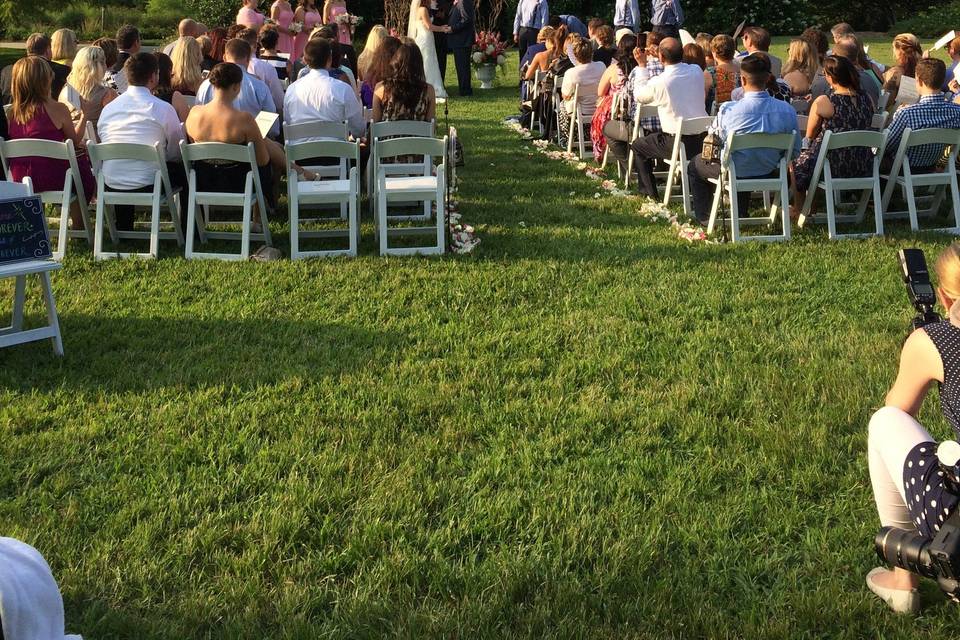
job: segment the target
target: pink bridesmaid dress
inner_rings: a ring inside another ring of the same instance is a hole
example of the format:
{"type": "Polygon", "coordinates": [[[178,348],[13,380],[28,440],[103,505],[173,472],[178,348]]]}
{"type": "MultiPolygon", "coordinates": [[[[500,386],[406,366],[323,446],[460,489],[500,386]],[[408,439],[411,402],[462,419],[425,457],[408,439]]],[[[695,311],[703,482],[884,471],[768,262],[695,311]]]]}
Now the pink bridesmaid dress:
{"type": "MultiPolygon", "coordinates": [[[[289,28],[294,18],[294,12],[289,9],[280,9],[276,15],[275,21],[278,27],[277,31],[279,36],[277,47],[277,51],[281,53],[294,54],[294,38],[289,32],[289,28]]],[[[271,15],[279,3],[275,1],[271,9],[271,15]]]]}
{"type": "Polygon", "coordinates": [[[310,34],[314,28],[322,23],[322,16],[315,8],[304,12],[304,21],[302,31],[295,37],[294,60],[299,60],[301,59],[310,34]]]}
{"type": "Polygon", "coordinates": [[[236,24],[243,25],[249,28],[256,29],[258,30],[264,23],[265,19],[264,15],[248,7],[244,6],[238,12],[236,19],[236,24]]]}
{"type": "MultiPolygon", "coordinates": [[[[338,24],[339,36],[339,42],[342,44],[352,44],[352,38],[350,32],[350,27],[347,25],[338,24]]],[[[349,13],[345,6],[332,6],[330,10],[332,19],[331,22],[336,23],[337,16],[349,13]]]]}

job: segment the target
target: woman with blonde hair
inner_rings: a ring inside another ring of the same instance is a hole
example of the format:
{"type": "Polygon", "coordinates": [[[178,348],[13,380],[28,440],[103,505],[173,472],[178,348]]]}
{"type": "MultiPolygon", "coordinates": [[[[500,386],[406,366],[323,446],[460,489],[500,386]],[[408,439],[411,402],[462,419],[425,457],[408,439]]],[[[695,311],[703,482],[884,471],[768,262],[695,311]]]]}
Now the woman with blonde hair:
{"type": "Polygon", "coordinates": [[[78,131],[82,133],[88,121],[96,127],[102,108],[118,96],[117,92],[105,85],[104,80],[107,68],[105,52],[97,46],[88,46],[78,51],[66,83],[58,96],[59,102],[67,105],[70,110],[72,119],[78,131]]]}
{"type": "Polygon", "coordinates": [[[184,36],[177,41],[171,53],[171,59],[173,67],[172,76],[172,89],[186,96],[195,96],[198,88],[202,81],[202,71],[203,55],[201,45],[195,38],[184,36]]]}
{"type": "Polygon", "coordinates": [[[67,66],[71,66],[78,50],[77,43],[77,38],[75,32],[69,29],[63,28],[54,32],[51,37],[51,43],[52,61],[67,66]]]}
{"type": "Polygon", "coordinates": [[[820,68],[819,56],[810,43],[803,39],[797,38],[790,42],[787,59],[783,65],[782,78],[790,87],[793,96],[799,98],[810,95],[812,84],[820,68]]]}
{"type": "Polygon", "coordinates": [[[362,52],[358,55],[358,81],[364,80],[370,65],[373,61],[376,52],[384,38],[388,33],[387,29],[382,25],[375,25],[371,29],[362,52]]]}
{"type": "MultiPolygon", "coordinates": [[[[37,56],[28,56],[17,61],[13,66],[11,85],[13,99],[8,126],[9,138],[43,140],[58,142],[72,141],[77,152],[77,162],[85,195],[88,202],[95,191],[95,183],[81,134],[83,129],[75,127],[67,106],[54,100],[51,95],[53,72],[46,60],[37,56]]],[[[10,158],[10,179],[17,182],[31,176],[35,193],[62,189],[65,175],[70,166],[68,161],[37,157],[10,158]]],[[[79,208],[72,207],[70,214],[73,229],[81,229],[84,223],[79,208]]],[[[86,123],[81,118],[81,126],[86,123]]]]}
{"type": "Polygon", "coordinates": [[[922,55],[922,49],[919,39],[913,33],[904,33],[896,35],[892,46],[895,65],[887,69],[883,76],[883,89],[890,94],[889,104],[893,104],[896,100],[899,91],[900,79],[905,76],[911,78],[915,76],[916,66],[922,55]]]}

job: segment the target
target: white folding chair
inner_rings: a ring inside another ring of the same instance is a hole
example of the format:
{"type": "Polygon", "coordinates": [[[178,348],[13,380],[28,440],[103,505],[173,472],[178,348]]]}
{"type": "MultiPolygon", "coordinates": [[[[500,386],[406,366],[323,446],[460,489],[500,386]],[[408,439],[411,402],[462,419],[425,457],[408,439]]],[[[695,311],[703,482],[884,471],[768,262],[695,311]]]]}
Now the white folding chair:
{"type": "Polygon", "coordinates": [[[377,141],[372,159],[376,162],[377,186],[376,190],[377,204],[376,226],[380,255],[440,254],[445,251],[445,190],[447,138],[404,137],[377,141]],[[391,202],[413,202],[423,201],[428,208],[432,202],[436,204],[436,215],[435,226],[389,228],[388,207],[391,202]],[[383,160],[402,155],[422,155],[441,160],[435,175],[388,177],[383,160]],[[426,246],[390,248],[388,241],[389,236],[435,234],[435,243],[426,246]]]}
{"type": "Polygon", "coordinates": [[[826,218],[829,239],[866,237],[883,234],[883,215],[880,185],[880,167],[886,144],[887,132],[865,131],[852,131],[837,133],[828,130],[824,134],[808,192],[797,225],[802,228],[808,220],[822,222],[823,216],[812,215],[814,199],[818,189],[822,189],[826,195],[826,218]],[[829,157],[830,151],[852,147],[869,149],[873,152],[872,170],[869,176],[844,178],[834,178],[832,174],[833,169],[829,157]],[[871,233],[851,233],[841,234],[837,232],[837,222],[861,223],[872,194],[874,209],[875,231],[871,233]],[[854,214],[839,214],[843,191],[856,191],[862,194],[855,204],[854,214]]]}
{"type": "Polygon", "coordinates": [[[285,147],[288,174],[287,179],[290,226],[291,259],[296,260],[313,257],[356,256],[359,239],[359,200],[360,196],[359,175],[359,143],[340,141],[317,141],[300,143],[287,143],[285,147]],[[301,231],[301,205],[338,204],[348,207],[348,229],[301,231]],[[331,180],[301,181],[293,166],[295,162],[311,158],[331,158],[345,160],[350,166],[348,180],[331,180]],[[348,245],[346,249],[304,251],[300,249],[300,238],[327,238],[344,236],[348,237],[348,245]]]}
{"type": "Polygon", "coordinates": [[[790,103],[795,110],[798,115],[808,115],[810,107],[810,103],[806,100],[802,99],[792,99],[790,103]]]}
{"type": "Polygon", "coordinates": [[[197,100],[196,96],[183,95],[184,102],[186,103],[187,107],[191,109],[196,106],[197,100]]]}
{"type": "Polygon", "coordinates": [[[539,133],[542,134],[543,130],[542,125],[539,120],[535,118],[536,114],[532,107],[540,94],[541,81],[546,74],[537,68],[532,82],[532,86],[528,90],[527,98],[531,105],[530,120],[529,129],[533,129],[535,123],[537,124],[539,133]]]}
{"type": "Polygon", "coordinates": [[[804,137],[806,134],[807,127],[809,120],[809,115],[798,115],[797,117],[798,127],[801,137],[804,137]]]}
{"type": "Polygon", "coordinates": [[[675,137],[671,156],[666,162],[668,168],[666,185],[664,191],[663,205],[668,205],[672,199],[680,198],[686,216],[691,217],[692,208],[690,200],[691,192],[688,180],[687,168],[690,160],[687,156],[686,149],[682,142],[683,136],[698,135],[706,133],[713,121],[710,116],[680,120],[679,133],[675,137]],[[681,191],[678,195],[674,193],[677,174],[679,174],[681,191]]]}
{"type": "MultiPolygon", "coordinates": [[[[422,137],[433,138],[435,134],[435,121],[396,120],[371,123],[370,132],[371,158],[373,157],[372,149],[380,141],[387,139],[403,137],[422,137]]],[[[434,168],[430,156],[424,156],[421,161],[411,162],[394,162],[382,163],[386,176],[431,176],[434,168]]],[[[368,174],[367,178],[368,192],[371,207],[375,212],[376,206],[376,168],[373,163],[368,162],[368,174]]],[[[431,216],[430,203],[425,201],[422,214],[397,216],[390,216],[394,220],[429,220],[431,216]]]]}
{"type": "Polygon", "coordinates": [[[249,258],[251,240],[261,240],[268,246],[272,244],[268,216],[259,175],[254,146],[252,142],[245,145],[209,142],[188,144],[181,140],[180,148],[188,180],[188,215],[185,258],[236,260],[245,260],[249,258]],[[194,164],[199,162],[208,162],[246,165],[247,169],[242,193],[198,191],[196,171],[194,164]],[[209,220],[205,222],[196,216],[198,206],[241,208],[241,232],[227,231],[209,231],[210,226],[236,223],[209,220]],[[240,253],[194,252],[194,228],[198,228],[202,243],[208,238],[217,239],[240,240],[240,253]],[[254,233],[251,228],[254,203],[258,208],[263,232],[254,233]]]}
{"type": "Polygon", "coordinates": [[[99,138],[95,127],[93,123],[88,120],[85,124],[84,137],[84,141],[95,143],[99,142],[99,138]]]}
{"type": "Polygon", "coordinates": [[[72,140],[57,142],[46,140],[29,139],[5,140],[0,139],[0,158],[6,175],[10,176],[10,160],[25,157],[39,157],[65,161],[70,165],[65,172],[63,187],[61,190],[44,191],[39,194],[44,205],[60,206],[61,212],[57,249],[52,253],[55,260],[62,260],[66,251],[68,238],[78,237],[83,238],[92,246],[94,225],[90,215],[72,140]],[[69,230],[69,212],[72,204],[76,204],[79,209],[84,226],[83,230],[69,230]]]}
{"type": "MultiPolygon", "coordinates": [[[[14,278],[14,302],[10,326],[0,327],[0,348],[51,338],[55,355],[62,356],[64,352],[58,316],[49,273],[61,268],[61,264],[57,261],[45,259],[35,259],[0,265],[0,278],[14,278]],[[47,324],[38,328],[23,330],[27,277],[36,273],[40,279],[47,315],[47,324]]],[[[0,182],[0,199],[24,197],[33,195],[31,180],[28,176],[22,183],[10,182],[0,182]]],[[[44,233],[48,232],[44,221],[44,233]]]]}
{"type": "Polygon", "coordinates": [[[871,124],[871,128],[879,131],[885,128],[889,113],[883,112],[876,112],[872,117],[871,124]]]}
{"type": "Polygon", "coordinates": [[[729,197],[731,216],[723,221],[731,223],[731,241],[749,240],[766,241],[789,240],[791,231],[789,215],[785,214],[789,207],[789,185],[787,164],[792,155],[796,135],[795,131],[789,134],[768,134],[762,133],[740,134],[730,133],[722,154],[720,178],[711,180],[716,186],[707,232],[713,233],[721,202],[725,194],[729,197]],[[734,152],[755,149],[771,149],[781,153],[777,177],[760,177],[738,178],[733,157],[734,152]],[[758,192],[763,192],[766,215],[761,217],[741,216],[737,195],[741,192],[758,192]],[[744,224],[773,224],[779,214],[782,222],[782,234],[742,236],[740,228],[744,224]],[[771,192],[775,195],[771,203],[768,196],[771,192]]]}
{"type": "Polygon", "coordinates": [[[886,91],[881,91],[879,95],[878,100],[876,106],[876,114],[884,113],[889,103],[890,93],[886,91]]]}
{"type": "Polygon", "coordinates": [[[883,197],[883,209],[887,218],[903,218],[905,213],[909,218],[912,230],[919,231],[919,216],[928,217],[936,215],[944,198],[946,189],[950,190],[955,224],[951,227],[922,230],[960,234],[960,190],[958,186],[956,163],[960,141],[960,129],[925,129],[913,131],[907,127],[903,133],[899,147],[893,161],[889,174],[882,176],[887,182],[883,197]],[[925,145],[939,145],[949,148],[945,172],[915,173],[909,159],[909,149],[925,145]],[[908,211],[890,211],[889,206],[894,190],[898,185],[901,189],[902,193],[907,202],[908,211]],[[932,188],[932,193],[919,195],[915,192],[919,188],[932,188]],[[918,209],[918,200],[923,200],[929,205],[922,209],[918,209]]]}
{"type": "Polygon", "coordinates": [[[98,260],[133,256],[154,259],[159,255],[159,240],[176,240],[179,247],[184,245],[184,231],[181,227],[179,208],[181,193],[179,188],[174,189],[170,180],[164,155],[159,144],[109,143],[105,144],[90,144],[88,148],[92,160],[99,165],[108,160],[149,162],[156,167],[152,192],[131,192],[113,191],[106,185],[103,171],[97,174],[96,224],[94,238],[94,257],[98,260]],[[150,207],[150,231],[117,230],[112,208],[117,205],[150,207]],[[113,243],[123,239],[150,240],[148,253],[128,252],[104,252],[102,246],[105,220],[113,243]],[[165,209],[169,215],[173,231],[161,231],[161,209],[165,209]]]}
{"type": "MultiPolygon", "coordinates": [[[[335,122],[316,120],[293,124],[285,123],[283,127],[285,141],[293,143],[324,140],[339,141],[347,141],[349,137],[349,130],[346,121],[335,122]]],[[[304,166],[321,177],[337,180],[348,180],[348,165],[342,158],[340,163],[331,165],[304,166]]],[[[348,208],[343,204],[340,208],[340,216],[342,220],[348,220],[348,208]]]]}
{"type": "Polygon", "coordinates": [[[583,98],[581,103],[580,88],[579,82],[575,86],[572,99],[574,107],[573,113],[570,115],[570,119],[567,143],[567,152],[572,153],[575,139],[578,147],[578,157],[584,160],[588,146],[592,153],[592,141],[589,135],[589,129],[584,134],[584,126],[589,127],[596,104],[597,97],[596,92],[583,98]],[[584,110],[592,105],[589,115],[585,115],[584,110]]]}
{"type": "MultiPolygon", "coordinates": [[[[635,153],[632,148],[632,142],[640,136],[642,131],[641,124],[641,119],[655,118],[659,118],[659,112],[656,106],[637,104],[634,117],[632,137],[628,142],[629,148],[626,175],[624,178],[624,187],[628,189],[631,179],[635,157],[635,153]]],[[[654,177],[666,177],[666,172],[654,172],[654,177]]]]}

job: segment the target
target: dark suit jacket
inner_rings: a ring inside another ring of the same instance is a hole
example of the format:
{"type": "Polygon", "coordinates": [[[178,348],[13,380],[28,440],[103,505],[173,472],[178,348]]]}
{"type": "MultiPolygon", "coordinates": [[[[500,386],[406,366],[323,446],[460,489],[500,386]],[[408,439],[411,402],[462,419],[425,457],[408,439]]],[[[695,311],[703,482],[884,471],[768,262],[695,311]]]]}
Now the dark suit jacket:
{"type": "MultiPolygon", "coordinates": [[[[57,100],[62,89],[65,84],[70,71],[70,67],[50,61],[48,61],[53,71],[54,76],[51,88],[52,99],[57,100]]],[[[0,71],[0,99],[3,105],[12,104],[12,71],[13,65],[9,65],[0,71]]]]}
{"type": "Polygon", "coordinates": [[[447,45],[449,49],[470,48],[475,40],[475,6],[473,0],[460,0],[452,7],[448,23],[452,30],[447,36],[447,45]]]}

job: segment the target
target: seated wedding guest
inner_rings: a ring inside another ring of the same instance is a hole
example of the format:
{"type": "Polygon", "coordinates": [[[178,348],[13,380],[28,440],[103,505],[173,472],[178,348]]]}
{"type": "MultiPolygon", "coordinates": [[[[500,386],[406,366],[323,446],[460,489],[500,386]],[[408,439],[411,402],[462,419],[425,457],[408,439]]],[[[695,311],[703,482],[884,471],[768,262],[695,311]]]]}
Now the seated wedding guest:
{"type": "Polygon", "coordinates": [[[905,76],[911,78],[915,77],[915,70],[922,55],[922,48],[919,40],[915,35],[908,33],[897,34],[893,42],[893,56],[896,64],[888,68],[883,75],[883,90],[890,94],[889,104],[893,104],[896,100],[898,95],[901,77],[905,76]]]}
{"type": "Polygon", "coordinates": [[[783,79],[790,87],[792,95],[797,98],[804,98],[810,95],[812,85],[820,68],[819,57],[810,42],[801,38],[797,38],[790,41],[787,59],[783,67],[783,79]]]}
{"type": "MultiPolygon", "coordinates": [[[[251,46],[244,40],[235,38],[225,43],[224,62],[235,64],[241,67],[243,71],[243,79],[240,94],[233,103],[236,108],[251,114],[255,117],[262,111],[273,113],[279,113],[267,85],[247,71],[251,54],[251,46]]],[[[213,98],[213,87],[207,78],[201,85],[197,92],[196,105],[208,104],[213,98]]],[[[279,118],[268,131],[268,136],[273,137],[279,136],[280,130],[279,118]]]]}
{"type": "Polygon", "coordinates": [[[718,34],[711,42],[711,48],[716,65],[708,70],[712,76],[714,91],[714,100],[715,104],[721,104],[730,100],[734,89],[740,86],[741,80],[738,65],[734,63],[734,57],[736,52],[733,38],[725,34],[718,34]]]}
{"type": "MultiPolygon", "coordinates": [[[[656,199],[658,195],[653,169],[654,159],[665,159],[671,156],[676,135],[680,135],[680,119],[708,116],[705,107],[705,89],[702,69],[696,65],[687,64],[682,61],[683,50],[680,41],[674,38],[665,38],[659,46],[659,57],[664,67],[663,73],[645,83],[636,95],[637,104],[657,106],[662,131],[644,135],[632,141],[631,146],[635,155],[634,167],[638,177],[637,181],[639,192],[656,199]]],[[[691,135],[683,137],[682,142],[687,151],[688,157],[692,157],[700,151],[704,135],[691,135]]]]}
{"type": "Polygon", "coordinates": [[[185,38],[195,39],[200,36],[199,25],[196,21],[188,18],[183,18],[178,25],[178,38],[169,43],[163,47],[162,52],[172,58],[173,51],[180,39],[185,38]]]}
{"type": "MultiPolygon", "coordinates": [[[[636,111],[636,103],[635,94],[653,77],[657,77],[659,73],[652,73],[647,63],[649,61],[646,52],[646,34],[642,33],[636,36],[637,42],[632,53],[636,65],[629,74],[626,84],[619,93],[621,106],[619,114],[615,114],[605,125],[603,131],[605,145],[610,148],[611,153],[620,163],[623,170],[629,151],[629,145],[633,138],[633,124],[636,111]]],[[[645,131],[660,131],[659,118],[641,118],[641,128],[645,131]]]]}
{"type": "MultiPolygon", "coordinates": [[[[304,58],[310,70],[307,74],[290,85],[285,95],[283,119],[285,123],[294,124],[316,120],[328,122],[347,122],[349,133],[356,138],[364,137],[366,129],[366,123],[363,117],[361,105],[355,93],[347,84],[332,78],[329,73],[332,57],[332,41],[324,38],[312,38],[307,44],[304,53],[304,58]]],[[[392,66],[380,82],[387,80],[393,70],[392,66]]],[[[307,138],[303,140],[312,140],[321,138],[307,138]]]]}
{"type": "Polygon", "coordinates": [[[588,37],[592,44],[595,50],[599,45],[599,44],[596,38],[596,33],[598,28],[606,24],[602,18],[593,17],[588,20],[587,25],[588,37]]]}
{"type": "Polygon", "coordinates": [[[860,73],[861,82],[866,91],[877,100],[882,89],[882,73],[875,70],[876,66],[866,54],[863,44],[855,34],[851,34],[842,37],[835,46],[837,55],[842,55],[854,63],[860,73]]]}
{"type": "Polygon", "coordinates": [[[78,52],[65,85],[58,97],[58,101],[68,106],[76,129],[83,133],[87,121],[96,126],[103,107],[117,97],[117,92],[103,84],[106,71],[106,62],[103,50],[95,46],[88,46],[78,52]]]}
{"type": "Polygon", "coordinates": [[[128,58],[140,51],[141,45],[141,40],[139,30],[130,24],[119,27],[116,39],[119,52],[116,63],[109,70],[118,93],[122,93],[126,90],[127,84],[126,75],[124,71],[124,66],[128,58]]]}
{"type": "Polygon", "coordinates": [[[289,58],[280,55],[277,49],[279,41],[279,32],[273,26],[267,25],[260,29],[260,45],[262,50],[259,59],[271,65],[274,69],[278,78],[281,82],[288,79],[292,63],[289,58]]]}
{"type": "Polygon", "coordinates": [[[201,48],[202,61],[201,62],[201,73],[205,72],[209,72],[216,63],[211,56],[213,49],[213,42],[208,36],[204,35],[199,37],[196,39],[201,48]]]}
{"type": "Polygon", "coordinates": [[[0,537],[0,600],[0,618],[2,625],[0,636],[9,640],[82,640],[80,635],[65,635],[65,621],[63,600],[59,587],[47,562],[37,550],[29,545],[13,538],[0,537]]]}
{"type": "Polygon", "coordinates": [[[77,43],[77,38],[75,32],[70,29],[63,28],[55,31],[51,37],[51,57],[53,62],[67,66],[71,66],[78,50],[77,43]]]}
{"type": "Polygon", "coordinates": [[[711,45],[713,36],[704,32],[698,32],[695,38],[695,42],[703,51],[705,58],[707,68],[713,67],[716,63],[713,57],[711,45]]]}
{"type": "MultiPolygon", "coordinates": [[[[775,77],[771,72],[768,78],[766,88],[767,93],[775,99],[787,102],[791,102],[792,98],[792,93],[789,85],[780,78],[775,77]]],[[[745,91],[743,85],[733,90],[730,98],[735,101],[740,100],[744,97],[745,91]]],[[[768,57],[766,53],[759,51],[751,55],[764,57],[768,57]]]]}
{"type": "MultiPolygon", "coordinates": [[[[125,67],[128,89],[103,109],[97,128],[101,143],[116,143],[159,144],[166,158],[169,177],[174,188],[186,186],[186,178],[179,151],[179,143],[183,138],[181,122],[173,106],[153,94],[160,80],[158,56],[143,51],[130,56],[125,67]]],[[[101,168],[107,188],[118,191],[150,191],[153,187],[156,168],[154,164],[138,161],[112,160],[104,162],[101,168]]],[[[134,207],[117,205],[115,209],[117,228],[123,230],[133,230],[134,207]]],[[[181,198],[181,219],[185,224],[186,198],[181,198]]]]}
{"type": "Polygon", "coordinates": [[[520,69],[522,73],[521,77],[526,80],[530,80],[534,78],[538,70],[545,73],[548,68],[551,57],[551,53],[556,56],[556,52],[552,48],[552,38],[554,31],[553,27],[547,26],[540,30],[537,37],[537,43],[528,47],[525,56],[525,65],[522,61],[520,69]]]}
{"type": "Polygon", "coordinates": [[[602,25],[596,29],[595,38],[597,45],[594,50],[594,61],[603,63],[605,66],[609,66],[612,62],[617,53],[617,48],[619,41],[615,43],[613,29],[607,25],[602,25]]]}
{"type": "Polygon", "coordinates": [[[698,66],[703,71],[705,96],[710,96],[713,89],[713,77],[707,70],[707,64],[704,50],[697,43],[689,43],[683,46],[683,61],[684,63],[698,66]]]}
{"type": "MultiPolygon", "coordinates": [[[[791,217],[797,218],[811,184],[813,174],[820,152],[824,132],[828,130],[835,133],[872,129],[872,119],[874,112],[874,101],[861,87],[860,72],[847,58],[835,55],[825,57],[823,70],[831,91],[815,99],[812,103],[805,135],[810,145],[789,165],[795,186],[794,207],[791,217]]],[[[850,178],[871,175],[873,156],[870,149],[862,147],[849,147],[828,152],[832,175],[836,178],[850,178]]]]}
{"type": "MultiPolygon", "coordinates": [[[[559,118],[558,124],[562,140],[566,139],[570,132],[570,125],[575,109],[579,106],[584,119],[588,121],[592,118],[597,104],[597,92],[600,80],[606,70],[602,63],[592,61],[593,50],[588,40],[575,35],[576,39],[572,45],[572,51],[575,62],[575,66],[564,74],[561,89],[561,97],[563,101],[563,107],[558,114],[559,118]],[[574,102],[574,92],[578,85],[580,89],[574,102]]],[[[584,136],[584,131],[579,133],[584,136]]]]}
{"type": "Polygon", "coordinates": [[[368,70],[375,56],[376,51],[384,39],[389,33],[383,25],[374,25],[369,32],[364,48],[359,55],[357,63],[358,71],[358,80],[361,81],[365,79],[368,70]]]}
{"type": "MultiPolygon", "coordinates": [[[[945,72],[945,66],[942,60],[931,58],[919,60],[915,68],[915,75],[919,99],[917,103],[905,106],[896,111],[888,128],[888,135],[884,165],[889,167],[898,149],[905,129],[917,130],[933,128],[960,129],[960,105],[945,100],[941,89],[945,72]]],[[[932,144],[911,148],[907,153],[911,170],[915,174],[935,170],[937,164],[943,155],[944,145],[932,144]]]]}
{"type": "Polygon", "coordinates": [[[177,90],[173,87],[173,63],[169,57],[161,52],[153,54],[156,56],[158,64],[158,81],[156,86],[153,90],[154,95],[158,98],[174,107],[180,121],[185,121],[190,109],[182,93],[177,90]]]}
{"type": "MultiPolygon", "coordinates": [[[[53,74],[48,62],[43,57],[29,56],[19,60],[13,65],[12,84],[13,101],[8,124],[8,135],[11,140],[20,139],[48,140],[56,142],[72,141],[77,153],[77,163],[85,195],[88,202],[95,194],[96,187],[85,145],[82,139],[82,129],[78,131],[73,122],[67,106],[54,100],[51,94],[53,74]]],[[[63,189],[65,174],[71,167],[67,161],[38,157],[10,158],[9,165],[11,175],[9,179],[19,182],[30,175],[35,193],[63,189]]],[[[83,217],[78,207],[72,206],[70,212],[71,228],[83,229],[83,217]]]]}
{"type": "MultiPolygon", "coordinates": [[[[555,56],[550,63],[546,75],[542,78],[537,99],[533,102],[533,110],[544,132],[543,139],[551,139],[555,123],[554,110],[554,92],[559,89],[557,82],[573,65],[566,47],[568,36],[565,26],[561,26],[553,32],[551,49],[555,56]]],[[[574,34],[571,38],[578,38],[574,34]]]]}
{"type": "Polygon", "coordinates": [[[184,37],[177,42],[170,57],[173,65],[172,78],[172,88],[185,96],[195,96],[202,81],[202,51],[200,43],[193,37],[184,37]]]}
{"type": "Polygon", "coordinates": [[[803,31],[800,37],[810,43],[818,57],[818,61],[821,65],[827,53],[828,49],[828,40],[826,34],[818,28],[814,27],[809,27],[803,31]]]}
{"type": "Polygon", "coordinates": [[[407,41],[400,46],[392,61],[390,74],[378,84],[374,93],[373,121],[388,121],[405,120],[428,121],[434,120],[436,105],[434,88],[425,81],[423,59],[419,48],[413,41],[407,41]]]}
{"type": "Polygon", "coordinates": [[[278,72],[269,62],[258,57],[259,45],[258,31],[251,29],[244,29],[236,36],[249,44],[251,49],[251,54],[248,66],[248,72],[266,84],[276,106],[276,113],[281,112],[284,95],[284,88],[278,77],[278,72]]]}
{"type": "MultiPolygon", "coordinates": [[[[37,56],[45,60],[53,73],[52,87],[53,94],[58,96],[63,87],[70,72],[70,67],[52,61],[51,42],[48,36],[38,33],[33,33],[26,39],[26,56],[37,56]]],[[[12,79],[13,65],[9,65],[0,72],[0,96],[4,105],[12,103],[12,79]]]]}
{"type": "Polygon", "coordinates": [[[259,12],[257,9],[259,3],[258,0],[242,0],[242,6],[235,17],[235,24],[256,30],[263,26],[265,19],[265,15],[259,12]]]}
{"type": "Polygon", "coordinates": [[[745,27],[742,33],[742,40],[746,53],[741,54],[738,58],[739,59],[753,53],[760,52],[766,53],[770,59],[771,65],[771,72],[775,78],[781,77],[782,64],[779,58],[770,54],[769,49],[771,42],[770,34],[766,29],[756,26],[745,27]]]}
{"type": "Polygon", "coordinates": [[[92,46],[100,48],[104,53],[106,69],[103,80],[104,85],[116,91],[117,89],[111,70],[116,63],[119,53],[115,38],[99,38],[92,43],[92,46]]]}
{"type": "Polygon", "coordinates": [[[599,100],[592,120],[590,129],[593,155],[596,161],[601,162],[606,149],[606,144],[604,136],[604,127],[611,118],[614,95],[620,95],[628,80],[630,74],[638,65],[633,53],[637,43],[637,37],[631,34],[621,38],[618,44],[617,53],[614,61],[605,71],[599,82],[597,93],[599,100]]]}
{"type": "MultiPolygon", "coordinates": [[[[833,48],[833,55],[845,58],[853,64],[859,79],[860,90],[867,94],[875,106],[879,98],[880,86],[874,79],[871,74],[859,66],[858,61],[859,52],[855,41],[845,36],[842,40],[836,43],[833,48]]],[[[832,86],[823,73],[816,77],[811,88],[811,95],[813,99],[829,94],[832,86]]]]}
{"type": "Polygon", "coordinates": [[[949,91],[955,94],[960,92],[960,84],[957,83],[956,72],[956,68],[960,63],[960,36],[957,36],[947,45],[946,50],[951,62],[947,63],[946,76],[944,86],[944,90],[949,91]]]}
{"type": "Polygon", "coordinates": [[[205,55],[204,70],[209,71],[217,64],[223,61],[223,55],[226,42],[228,40],[226,29],[219,27],[215,27],[209,31],[208,36],[211,42],[211,49],[209,53],[205,55]],[[206,66],[209,65],[209,70],[206,66]]]}
{"type": "Polygon", "coordinates": [[[577,34],[586,39],[590,39],[590,33],[588,28],[577,16],[571,15],[549,15],[547,23],[550,27],[557,28],[562,25],[567,27],[568,32],[577,34]]]}
{"type": "Polygon", "coordinates": [[[372,108],[374,90],[377,84],[389,75],[392,58],[401,45],[400,39],[386,34],[367,68],[361,88],[361,99],[363,107],[372,108]]]}
{"type": "MultiPolygon", "coordinates": [[[[746,92],[743,100],[721,104],[712,130],[725,141],[730,133],[789,133],[796,130],[798,124],[796,111],[787,103],[773,98],[765,91],[770,73],[770,64],[767,56],[751,55],[743,59],[740,66],[746,92]]],[[[693,198],[693,205],[697,221],[704,225],[708,222],[715,186],[708,180],[718,178],[720,171],[720,164],[707,164],[699,153],[689,164],[688,171],[693,198]]],[[[777,169],[782,154],[773,149],[749,149],[735,152],[732,158],[739,178],[748,178],[772,175],[777,169]]],[[[749,193],[742,193],[738,199],[740,211],[746,211],[749,204],[749,193]]]]}

